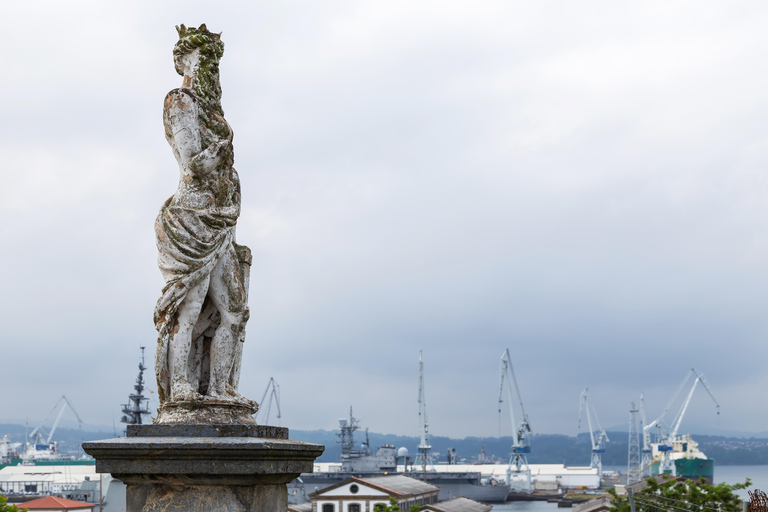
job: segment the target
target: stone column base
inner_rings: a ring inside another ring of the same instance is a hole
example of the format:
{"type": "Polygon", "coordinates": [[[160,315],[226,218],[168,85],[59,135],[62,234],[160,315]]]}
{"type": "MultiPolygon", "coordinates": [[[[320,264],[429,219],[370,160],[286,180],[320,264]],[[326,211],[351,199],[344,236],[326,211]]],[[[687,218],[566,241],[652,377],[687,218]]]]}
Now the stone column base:
{"type": "Polygon", "coordinates": [[[303,473],[312,472],[314,460],[324,451],[324,446],[288,440],[288,428],[247,425],[136,425],[128,427],[128,437],[83,443],[84,451],[96,458],[96,472],[109,473],[126,484],[127,512],[219,511],[224,512],[285,512],[287,508],[287,491],[286,484],[303,473]]]}
{"type": "Polygon", "coordinates": [[[190,511],[219,511],[223,512],[246,511],[287,511],[287,493],[285,484],[267,484],[247,486],[223,485],[214,486],[198,485],[185,485],[181,481],[178,485],[168,484],[158,484],[134,485],[128,484],[126,492],[126,512],[138,511],[153,512],[190,511]]]}

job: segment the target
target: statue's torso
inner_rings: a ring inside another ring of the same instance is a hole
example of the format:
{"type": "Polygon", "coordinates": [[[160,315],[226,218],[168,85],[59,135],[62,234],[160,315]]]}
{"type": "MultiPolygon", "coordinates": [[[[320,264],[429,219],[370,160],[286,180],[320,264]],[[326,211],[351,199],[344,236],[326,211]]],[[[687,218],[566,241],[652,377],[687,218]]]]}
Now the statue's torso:
{"type": "Polygon", "coordinates": [[[167,94],[164,120],[166,137],[173,150],[179,164],[181,174],[178,188],[169,205],[193,209],[206,209],[239,206],[239,178],[233,166],[231,151],[229,157],[224,159],[210,172],[201,176],[197,176],[184,166],[181,158],[179,145],[187,144],[192,153],[197,154],[211,145],[224,140],[232,141],[233,135],[231,128],[222,115],[206,105],[189,91],[184,89],[177,89],[167,94]],[[195,133],[177,135],[179,129],[176,119],[180,116],[178,110],[183,110],[188,115],[184,129],[195,133]],[[175,98],[183,101],[168,101],[175,98]],[[188,122],[190,118],[194,121],[188,122]]]}

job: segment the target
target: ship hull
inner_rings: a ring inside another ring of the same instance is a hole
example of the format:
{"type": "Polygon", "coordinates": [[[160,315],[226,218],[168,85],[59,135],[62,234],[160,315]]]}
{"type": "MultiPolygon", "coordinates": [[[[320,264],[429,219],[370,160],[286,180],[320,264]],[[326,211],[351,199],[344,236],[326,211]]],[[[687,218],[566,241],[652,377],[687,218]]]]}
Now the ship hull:
{"type": "MultiPolygon", "coordinates": [[[[690,459],[684,458],[674,460],[676,472],[676,475],[689,479],[698,481],[702,478],[709,484],[713,484],[714,472],[714,459],[708,458],[709,459],[692,458],[690,459]]],[[[655,462],[651,469],[653,475],[659,475],[659,463],[655,462]]]]}

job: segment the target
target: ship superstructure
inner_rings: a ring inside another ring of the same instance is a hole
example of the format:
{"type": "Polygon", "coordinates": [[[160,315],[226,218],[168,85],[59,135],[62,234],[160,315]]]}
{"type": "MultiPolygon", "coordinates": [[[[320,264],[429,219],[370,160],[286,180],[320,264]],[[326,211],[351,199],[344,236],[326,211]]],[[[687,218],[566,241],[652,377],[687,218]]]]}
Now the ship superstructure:
{"type": "Polygon", "coordinates": [[[149,408],[149,399],[142,394],[145,388],[143,374],[146,369],[144,355],[145,347],[141,347],[141,360],[139,364],[139,372],[134,387],[135,392],[129,395],[129,403],[122,405],[122,411],[124,414],[120,421],[123,423],[131,425],[139,425],[144,424],[143,417],[151,414],[149,408]]]}

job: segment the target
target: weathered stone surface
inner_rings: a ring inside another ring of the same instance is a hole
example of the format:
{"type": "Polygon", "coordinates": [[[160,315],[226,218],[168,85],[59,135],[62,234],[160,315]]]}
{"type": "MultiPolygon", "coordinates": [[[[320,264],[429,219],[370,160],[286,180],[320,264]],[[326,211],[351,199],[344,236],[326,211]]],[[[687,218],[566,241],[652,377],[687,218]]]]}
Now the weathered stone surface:
{"type": "Polygon", "coordinates": [[[288,427],[250,425],[210,424],[184,425],[149,424],[151,425],[127,425],[127,437],[252,437],[288,440],[289,432],[288,427]]]}
{"type": "Polygon", "coordinates": [[[167,401],[158,408],[158,418],[163,420],[159,424],[210,424],[257,425],[253,416],[258,410],[256,403],[248,400],[219,400],[202,397],[194,400],[167,401]]]}
{"type": "Polygon", "coordinates": [[[252,259],[249,248],[235,243],[235,228],[240,212],[241,194],[239,177],[234,168],[233,131],[225,119],[220,103],[219,64],[224,48],[220,35],[208,31],[206,27],[191,28],[177,27],[180,39],[174,48],[175,69],[183,76],[182,87],[171,91],[165,98],[163,116],[166,138],[178,163],[181,177],[177,191],[163,205],[155,223],[158,264],[166,283],[155,309],[155,324],[159,334],[155,364],[160,404],[156,423],[255,423],[246,419],[256,411],[258,404],[239,395],[237,391],[246,325],[249,315],[247,302],[249,274],[252,259]],[[230,401],[239,405],[237,410],[225,408],[215,402],[230,401]]]}
{"type": "Polygon", "coordinates": [[[236,486],[206,486],[186,487],[167,485],[147,485],[140,487],[135,487],[127,492],[127,511],[162,512],[201,510],[215,512],[244,512],[248,511],[261,512],[287,511],[287,495],[284,485],[236,486]]]}
{"type": "Polygon", "coordinates": [[[128,437],[82,443],[84,451],[96,458],[96,471],[110,473],[123,480],[123,476],[138,475],[204,475],[215,476],[231,477],[240,476],[241,485],[266,480],[275,483],[275,478],[286,483],[302,472],[311,472],[314,459],[323,453],[323,446],[282,439],[272,439],[248,437],[128,437]]]}
{"type": "Polygon", "coordinates": [[[174,56],[177,71],[184,76],[182,87],[167,94],[164,109],[165,132],[180,168],[181,180],[177,192],[164,204],[155,224],[159,253],[158,262],[167,284],[154,312],[159,336],[155,363],[161,405],[154,425],[129,425],[127,437],[82,443],[83,450],[96,460],[96,472],[109,473],[126,484],[127,512],[213,511],[282,512],[287,510],[287,483],[305,472],[312,472],[314,460],[323,453],[323,446],[289,440],[287,428],[256,425],[253,416],[259,405],[237,394],[247,309],[248,275],[252,257],[248,248],[235,244],[235,227],[240,208],[240,181],[233,167],[232,132],[221,111],[218,63],[224,49],[219,37],[204,27],[189,29],[181,25],[174,56]]]}

